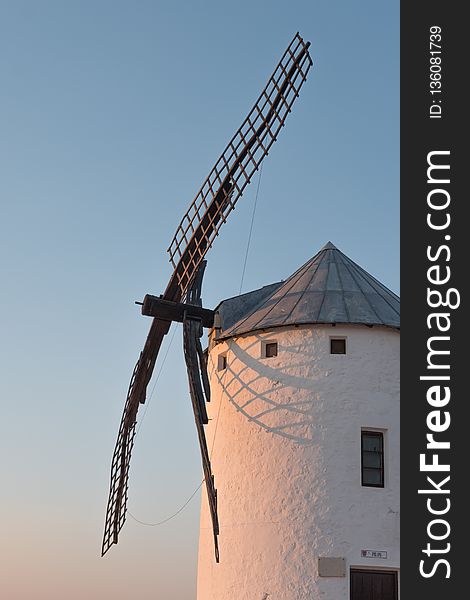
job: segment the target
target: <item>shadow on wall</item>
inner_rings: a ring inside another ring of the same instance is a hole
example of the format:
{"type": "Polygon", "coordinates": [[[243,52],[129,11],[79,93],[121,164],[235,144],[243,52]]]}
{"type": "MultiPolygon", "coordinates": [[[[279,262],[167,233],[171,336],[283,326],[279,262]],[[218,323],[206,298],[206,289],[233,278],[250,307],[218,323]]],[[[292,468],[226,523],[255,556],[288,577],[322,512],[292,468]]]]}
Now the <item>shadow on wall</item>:
{"type": "MultiPolygon", "coordinates": [[[[267,359],[255,358],[254,353],[258,351],[264,338],[259,336],[254,336],[254,341],[244,350],[230,339],[227,363],[225,370],[218,371],[212,359],[209,368],[215,375],[219,384],[224,390],[230,403],[249,420],[271,433],[290,440],[300,445],[312,445],[318,443],[325,432],[316,428],[313,416],[314,404],[324,401],[316,389],[318,379],[328,377],[329,372],[320,366],[319,356],[312,353],[310,336],[306,345],[300,344],[289,346],[278,345],[278,356],[267,359]]],[[[324,392],[324,382],[322,388],[324,392]]]]}

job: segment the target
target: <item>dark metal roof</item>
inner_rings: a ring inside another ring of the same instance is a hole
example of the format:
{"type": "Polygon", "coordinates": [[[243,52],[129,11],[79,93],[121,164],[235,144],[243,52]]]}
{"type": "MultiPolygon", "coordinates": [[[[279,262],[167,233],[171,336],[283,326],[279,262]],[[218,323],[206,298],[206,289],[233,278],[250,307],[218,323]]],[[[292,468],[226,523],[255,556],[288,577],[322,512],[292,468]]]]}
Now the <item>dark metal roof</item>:
{"type": "Polygon", "coordinates": [[[218,308],[221,326],[221,337],[230,337],[257,330],[281,326],[320,323],[379,325],[400,328],[400,298],[350,259],[329,241],[318,253],[285,281],[269,285],[255,291],[223,301],[218,308]]]}

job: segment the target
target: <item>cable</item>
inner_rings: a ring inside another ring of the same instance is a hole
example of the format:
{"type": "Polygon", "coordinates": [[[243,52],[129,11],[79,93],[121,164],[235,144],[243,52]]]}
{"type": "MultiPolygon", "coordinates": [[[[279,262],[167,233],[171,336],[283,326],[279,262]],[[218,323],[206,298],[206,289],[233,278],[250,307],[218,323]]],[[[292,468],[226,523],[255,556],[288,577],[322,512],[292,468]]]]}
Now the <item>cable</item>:
{"type": "MultiPolygon", "coordinates": [[[[215,426],[213,439],[209,457],[212,459],[213,451],[214,449],[216,436],[218,427],[219,419],[220,414],[222,405],[222,397],[221,397],[217,414],[215,426]]],[[[226,369],[223,376],[221,384],[223,389],[225,389],[225,380],[227,373],[227,369],[226,369]]]]}
{"type": "MultiPolygon", "coordinates": [[[[181,513],[191,501],[203,485],[205,478],[204,478],[183,505],[174,513],[168,517],[156,523],[148,523],[137,519],[128,508],[127,512],[134,521],[142,525],[152,527],[161,525],[171,520],[181,513]]],[[[174,327],[173,333],[160,367],[150,394],[149,395],[143,415],[136,432],[136,436],[139,432],[158,381],[161,374],[175,335],[177,327],[174,327]]],[[[253,225],[262,171],[262,166],[261,166],[252,218],[245,260],[240,288],[241,291],[247,260],[248,253],[253,225]]],[[[210,454],[210,458],[212,458],[222,404],[222,400],[219,404],[210,454]]],[[[225,372],[222,381],[222,387],[224,387],[227,372],[225,372]]]]}
{"type": "MultiPolygon", "coordinates": [[[[161,525],[171,520],[181,513],[191,501],[202,486],[205,480],[205,477],[201,482],[182,506],[174,513],[170,516],[158,522],[154,523],[148,523],[140,520],[135,517],[128,509],[127,512],[133,520],[142,525],[152,527],[161,525]]],[[[214,434],[210,453],[210,457],[212,458],[220,414],[221,410],[222,402],[221,400],[219,407],[216,419],[214,434]]],[[[222,382],[223,388],[225,379],[227,373],[225,371],[222,382]]],[[[169,348],[164,358],[165,359],[168,354],[169,348]]],[[[160,370],[156,378],[160,375],[161,369],[160,370]]],[[[174,338],[174,332],[173,335],[174,338]]]]}
{"type": "Polygon", "coordinates": [[[264,163],[261,163],[260,171],[258,181],[255,199],[252,215],[247,245],[245,256],[240,285],[239,294],[241,294],[245,273],[250,245],[251,241],[253,227],[258,198],[259,191],[262,173],[264,163]]]}
{"type": "MultiPolygon", "coordinates": [[[[205,480],[204,478],[188,499],[174,514],[156,523],[147,523],[136,518],[128,508],[127,513],[133,520],[142,525],[154,527],[165,523],[176,517],[180,513],[181,513],[190,502],[202,486],[205,480]]],[[[173,342],[177,328],[177,326],[175,326],[159,370],[156,376],[154,384],[148,397],[145,409],[136,432],[137,435],[143,422],[146,413],[157,384],[173,342]]]]}
{"type": "Polygon", "coordinates": [[[136,522],[142,525],[155,527],[154,526],[161,525],[169,521],[175,517],[184,510],[184,509],[189,503],[193,498],[202,486],[205,480],[203,479],[202,481],[194,491],[185,503],[175,513],[163,520],[156,523],[149,523],[141,521],[134,516],[128,509],[127,512],[136,522]]]}
{"type": "Polygon", "coordinates": [[[175,326],[169,343],[164,356],[158,372],[155,379],[154,384],[150,393],[147,399],[143,413],[140,421],[136,431],[136,435],[138,434],[142,425],[152,397],[161,374],[165,363],[169,353],[177,328],[177,326],[175,326]]]}

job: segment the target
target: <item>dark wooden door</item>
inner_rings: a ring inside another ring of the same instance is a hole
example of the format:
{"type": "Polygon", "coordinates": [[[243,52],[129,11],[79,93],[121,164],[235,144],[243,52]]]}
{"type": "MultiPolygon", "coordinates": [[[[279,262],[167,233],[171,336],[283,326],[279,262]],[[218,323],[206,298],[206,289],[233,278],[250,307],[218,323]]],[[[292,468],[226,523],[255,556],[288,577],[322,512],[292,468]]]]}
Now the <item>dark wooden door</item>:
{"type": "Polygon", "coordinates": [[[389,571],[372,571],[351,569],[351,587],[351,600],[398,600],[398,588],[397,573],[389,571]]]}

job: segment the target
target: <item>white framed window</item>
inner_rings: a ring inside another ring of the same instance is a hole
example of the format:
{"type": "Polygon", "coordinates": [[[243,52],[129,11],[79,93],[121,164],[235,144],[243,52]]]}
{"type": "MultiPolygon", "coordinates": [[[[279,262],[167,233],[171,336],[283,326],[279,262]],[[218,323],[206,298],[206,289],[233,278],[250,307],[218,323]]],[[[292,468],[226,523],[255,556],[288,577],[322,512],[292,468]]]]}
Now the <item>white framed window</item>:
{"type": "Polygon", "coordinates": [[[361,485],[365,487],[370,487],[383,488],[385,484],[385,448],[384,431],[376,430],[370,430],[365,428],[361,430],[361,485]]]}

